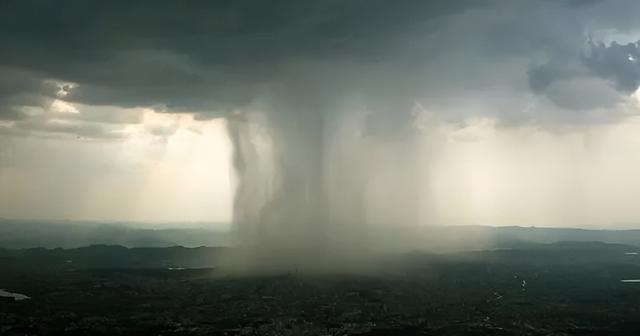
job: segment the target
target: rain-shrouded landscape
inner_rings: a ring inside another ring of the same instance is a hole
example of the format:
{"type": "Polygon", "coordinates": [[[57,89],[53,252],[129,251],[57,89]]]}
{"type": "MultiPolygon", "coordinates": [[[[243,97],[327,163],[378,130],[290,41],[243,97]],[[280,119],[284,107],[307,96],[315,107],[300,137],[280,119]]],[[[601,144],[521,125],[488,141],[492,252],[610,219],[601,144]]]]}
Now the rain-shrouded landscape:
{"type": "Polygon", "coordinates": [[[639,3],[631,0],[446,0],[274,0],[179,0],[93,1],[0,0],[0,335],[625,335],[640,335],[640,36],[639,3]]]}
{"type": "Polygon", "coordinates": [[[467,226],[424,231],[422,241],[430,241],[428,236],[438,236],[439,246],[429,242],[420,249],[382,253],[359,260],[357,265],[344,263],[320,267],[314,262],[326,263],[324,258],[306,260],[310,265],[275,262],[264,258],[269,267],[229,268],[229,260],[248,257],[230,242],[231,235],[200,228],[166,229],[135,229],[124,224],[12,222],[4,219],[0,224],[3,230],[20,224],[22,231],[1,244],[14,247],[0,250],[0,284],[6,289],[0,290],[0,333],[10,335],[115,335],[533,335],[633,335],[639,332],[640,260],[640,230],[581,230],[577,229],[467,226]],[[62,243],[60,238],[78,231],[77,225],[84,226],[84,247],[52,247],[62,243]],[[459,241],[444,238],[451,235],[469,235],[463,246],[459,241]],[[118,240],[143,235],[147,240],[118,240]],[[219,247],[196,246],[218,241],[219,247]],[[175,240],[161,240],[168,234],[175,240]]]}

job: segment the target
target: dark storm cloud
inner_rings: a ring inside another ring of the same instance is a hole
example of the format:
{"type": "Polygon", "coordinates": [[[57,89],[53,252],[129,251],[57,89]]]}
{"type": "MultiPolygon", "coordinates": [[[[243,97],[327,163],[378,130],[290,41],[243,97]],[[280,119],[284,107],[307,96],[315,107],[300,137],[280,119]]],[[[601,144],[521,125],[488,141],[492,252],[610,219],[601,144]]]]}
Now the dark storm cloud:
{"type": "Polygon", "coordinates": [[[203,63],[257,65],[262,62],[277,62],[302,55],[344,55],[355,54],[372,57],[371,51],[384,51],[392,38],[422,24],[429,19],[471,7],[475,1],[426,1],[411,0],[395,3],[379,0],[301,2],[292,0],[278,1],[191,1],[187,2],[162,0],[158,1],[105,1],[89,2],[76,0],[64,2],[64,6],[48,1],[3,1],[2,9],[3,34],[6,41],[15,42],[15,49],[6,51],[4,55],[14,62],[45,65],[51,63],[48,56],[63,55],[75,59],[102,61],[110,57],[114,51],[138,49],[171,50],[188,54],[203,63]],[[24,50],[47,50],[45,54],[22,54],[24,50]]]}
{"type": "Polygon", "coordinates": [[[615,42],[608,44],[590,41],[578,57],[559,58],[530,68],[528,72],[529,85],[533,92],[545,95],[553,101],[560,107],[571,110],[581,110],[596,107],[610,107],[621,100],[623,95],[632,93],[637,90],[640,84],[640,46],[639,42],[623,44],[615,42]],[[617,89],[620,94],[616,97],[611,88],[617,89]],[[571,87],[567,87],[567,83],[571,83],[571,87]],[[599,83],[596,79],[602,79],[599,83]]]}
{"type": "MultiPolygon", "coordinates": [[[[17,106],[42,105],[55,94],[56,88],[42,88],[40,81],[47,79],[77,83],[66,99],[90,105],[145,106],[163,106],[173,112],[201,112],[212,117],[251,103],[257,97],[302,86],[333,99],[338,93],[360,93],[374,105],[384,102],[390,110],[397,109],[389,100],[397,100],[397,106],[405,106],[409,100],[421,99],[455,117],[467,114],[459,105],[461,95],[468,100],[482,100],[487,87],[506,87],[501,102],[486,102],[484,110],[500,117],[510,118],[520,112],[510,107],[505,112],[494,107],[514,105],[503,101],[520,99],[529,90],[559,103],[563,91],[549,92],[556,87],[575,82],[573,77],[589,75],[615,80],[620,90],[631,91],[636,83],[626,71],[630,64],[606,67],[615,50],[609,50],[597,59],[580,58],[589,30],[615,28],[633,30],[637,25],[630,9],[637,7],[634,2],[582,1],[424,1],[420,0],[388,1],[381,0],[271,1],[228,0],[224,1],[175,1],[163,0],[123,1],[82,1],[8,0],[0,3],[0,46],[0,64],[8,71],[29,75],[0,76],[0,119],[14,119],[20,116],[17,106]]],[[[590,104],[558,104],[564,108],[591,108],[590,104]]],[[[594,106],[607,105],[596,101],[594,106]]]]}
{"type": "Polygon", "coordinates": [[[37,75],[29,71],[9,68],[0,65],[0,120],[12,120],[24,118],[24,116],[20,108],[24,106],[42,106],[48,103],[47,96],[43,93],[47,91],[47,87],[37,75]]]}
{"type": "Polygon", "coordinates": [[[601,77],[610,79],[615,82],[618,88],[626,92],[632,92],[636,90],[640,83],[640,41],[635,43],[630,43],[622,45],[614,41],[609,46],[602,43],[592,43],[588,54],[584,56],[585,62],[594,73],[601,77]]]}
{"type": "Polygon", "coordinates": [[[170,109],[207,110],[220,106],[240,104],[250,100],[260,84],[269,84],[279,77],[279,68],[292,62],[314,60],[373,62],[383,59],[394,44],[404,43],[405,33],[421,34],[430,31],[424,26],[430,19],[470,7],[473,1],[404,1],[400,4],[378,0],[374,1],[322,1],[318,2],[284,1],[271,2],[259,1],[100,1],[96,2],[70,1],[61,4],[49,1],[4,1],[0,6],[0,44],[11,46],[0,51],[0,62],[11,67],[33,69],[48,77],[62,79],[80,84],[73,96],[74,100],[94,104],[120,104],[126,106],[166,104],[170,109]]]}
{"type": "MultiPolygon", "coordinates": [[[[575,111],[583,111],[600,108],[613,108],[627,96],[638,88],[638,66],[628,57],[637,54],[634,43],[621,45],[614,39],[626,35],[638,35],[640,28],[637,19],[628,13],[638,9],[638,3],[626,0],[616,1],[602,1],[566,1],[569,10],[546,11],[543,15],[535,15],[535,11],[531,12],[530,19],[538,20],[538,28],[530,30],[534,36],[546,31],[548,36],[533,45],[532,53],[544,52],[542,57],[533,61],[527,72],[529,87],[533,92],[550,100],[568,115],[575,114],[575,111]],[[610,44],[602,42],[601,39],[614,40],[610,44]]],[[[612,113],[612,118],[616,117],[616,113],[612,113]]]]}
{"type": "Polygon", "coordinates": [[[564,78],[570,78],[576,76],[576,71],[574,71],[567,69],[568,64],[549,63],[533,66],[528,71],[528,76],[529,84],[532,90],[537,93],[541,93],[555,81],[564,78]]]}

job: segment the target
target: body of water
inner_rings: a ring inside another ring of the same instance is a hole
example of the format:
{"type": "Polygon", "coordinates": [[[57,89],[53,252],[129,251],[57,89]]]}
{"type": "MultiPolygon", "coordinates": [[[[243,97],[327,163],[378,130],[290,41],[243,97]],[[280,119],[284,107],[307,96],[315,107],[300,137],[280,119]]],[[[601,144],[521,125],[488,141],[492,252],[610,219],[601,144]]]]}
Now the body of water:
{"type": "Polygon", "coordinates": [[[3,289],[0,289],[0,297],[8,297],[12,298],[16,301],[20,301],[29,299],[31,298],[23,294],[9,292],[3,289]]]}

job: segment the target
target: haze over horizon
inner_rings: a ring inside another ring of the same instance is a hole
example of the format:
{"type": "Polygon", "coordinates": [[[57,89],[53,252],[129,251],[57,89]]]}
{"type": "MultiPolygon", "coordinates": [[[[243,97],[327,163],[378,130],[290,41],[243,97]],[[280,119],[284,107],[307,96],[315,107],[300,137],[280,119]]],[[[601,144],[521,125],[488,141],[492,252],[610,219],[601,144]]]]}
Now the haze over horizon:
{"type": "Polygon", "coordinates": [[[362,223],[390,227],[442,225],[508,225],[590,228],[640,228],[640,90],[640,23],[633,14],[640,4],[633,1],[362,1],[278,2],[242,1],[136,1],[89,2],[74,0],[60,6],[48,1],[29,0],[0,2],[0,74],[0,217],[29,219],[154,222],[231,222],[233,218],[246,237],[287,235],[307,244],[306,236],[345,235],[362,223]],[[319,226],[319,222],[334,223],[337,228],[319,226]]]}

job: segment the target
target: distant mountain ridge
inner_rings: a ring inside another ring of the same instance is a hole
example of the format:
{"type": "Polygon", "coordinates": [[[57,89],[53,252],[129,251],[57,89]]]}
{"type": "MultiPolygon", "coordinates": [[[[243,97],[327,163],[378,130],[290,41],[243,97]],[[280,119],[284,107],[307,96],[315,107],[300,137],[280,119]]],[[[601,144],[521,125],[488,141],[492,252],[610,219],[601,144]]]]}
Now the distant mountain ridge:
{"type": "Polygon", "coordinates": [[[182,246],[188,247],[209,246],[225,246],[229,244],[229,234],[225,231],[206,228],[143,228],[118,224],[83,222],[61,222],[57,221],[53,224],[45,221],[33,221],[0,219],[0,247],[12,249],[34,248],[38,247],[49,248],[73,248],[98,244],[111,245],[120,245],[126,247],[159,247],[182,246]]]}
{"type": "Polygon", "coordinates": [[[600,242],[612,244],[616,244],[640,246],[640,230],[635,229],[619,230],[603,230],[571,228],[522,227],[515,226],[502,227],[469,226],[452,228],[452,230],[460,230],[470,233],[479,238],[484,236],[494,240],[496,245],[503,246],[520,242],[545,243],[570,242],[600,242]]]}
{"type": "MultiPolygon", "coordinates": [[[[120,245],[126,247],[162,247],[181,246],[188,247],[211,246],[233,246],[230,232],[203,227],[167,228],[140,228],[122,223],[68,222],[53,222],[0,219],[0,247],[9,249],[44,248],[74,248],[93,245],[120,245]]],[[[520,227],[516,226],[504,227],[480,226],[433,226],[416,233],[406,234],[411,239],[424,241],[424,245],[435,248],[455,246],[469,249],[480,248],[507,248],[518,247],[525,243],[592,242],[640,246],[640,230],[598,230],[563,228],[520,227]]],[[[386,239],[392,237],[399,230],[393,230],[394,232],[382,231],[376,239],[386,239]]],[[[408,238],[401,236],[400,240],[408,238]]]]}

